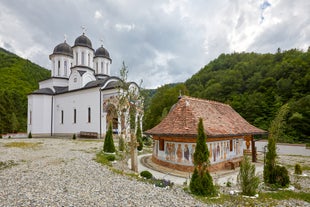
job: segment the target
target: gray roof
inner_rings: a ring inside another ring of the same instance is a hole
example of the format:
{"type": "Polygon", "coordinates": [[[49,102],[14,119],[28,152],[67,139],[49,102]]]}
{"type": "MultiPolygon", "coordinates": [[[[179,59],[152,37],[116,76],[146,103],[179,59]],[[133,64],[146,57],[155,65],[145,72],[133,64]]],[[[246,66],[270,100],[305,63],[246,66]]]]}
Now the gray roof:
{"type": "Polygon", "coordinates": [[[83,33],[82,35],[77,38],[76,39],[74,45],[75,46],[82,46],[87,47],[91,49],[93,49],[92,46],[92,44],[89,38],[83,33]]]}
{"type": "MultiPolygon", "coordinates": [[[[71,92],[88,89],[91,88],[97,87],[101,87],[105,85],[107,81],[111,79],[111,78],[115,78],[121,80],[117,77],[113,77],[107,76],[107,77],[100,79],[95,80],[88,83],[82,88],[77,89],[69,91],[68,88],[68,86],[64,87],[56,86],[53,87],[55,91],[55,93],[52,89],[48,88],[44,88],[33,91],[31,94],[37,94],[54,95],[61,94],[71,92]]],[[[111,83],[110,81],[104,89],[109,89],[116,88],[118,85],[118,81],[112,81],[111,83]]]]}
{"type": "Polygon", "coordinates": [[[66,41],[65,42],[60,44],[55,47],[52,55],[60,54],[61,55],[66,55],[72,57],[73,57],[73,51],[70,45],[67,44],[66,41]]]}

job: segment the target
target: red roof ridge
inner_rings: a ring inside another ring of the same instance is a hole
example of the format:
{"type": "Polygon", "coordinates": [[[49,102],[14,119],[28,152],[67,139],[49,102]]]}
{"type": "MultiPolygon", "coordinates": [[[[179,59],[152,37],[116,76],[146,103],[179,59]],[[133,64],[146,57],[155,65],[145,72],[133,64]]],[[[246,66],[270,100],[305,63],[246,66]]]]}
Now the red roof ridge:
{"type": "Polygon", "coordinates": [[[223,106],[227,106],[232,107],[228,104],[222,103],[217,101],[206,99],[204,99],[193,97],[188,96],[184,95],[180,98],[183,99],[181,98],[197,101],[204,102],[208,102],[212,104],[222,105],[223,106]]]}

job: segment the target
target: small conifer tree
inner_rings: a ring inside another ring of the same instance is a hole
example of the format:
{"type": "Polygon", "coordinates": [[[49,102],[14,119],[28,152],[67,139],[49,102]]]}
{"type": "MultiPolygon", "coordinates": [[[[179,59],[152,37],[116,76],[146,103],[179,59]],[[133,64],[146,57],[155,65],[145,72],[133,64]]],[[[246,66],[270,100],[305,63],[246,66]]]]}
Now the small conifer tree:
{"type": "Polygon", "coordinates": [[[295,174],[300,175],[302,174],[302,169],[300,164],[296,164],[294,170],[295,168],[294,172],[295,174]]]}
{"type": "Polygon", "coordinates": [[[110,122],[108,130],[105,137],[103,149],[104,152],[113,153],[115,152],[115,148],[113,138],[112,125],[110,122]]]}
{"type": "Polygon", "coordinates": [[[137,148],[140,152],[143,148],[142,133],[141,130],[140,123],[138,120],[137,129],[136,136],[138,144],[137,148]]]}
{"type": "Polygon", "coordinates": [[[277,155],[276,150],[276,141],[283,133],[283,124],[285,117],[287,114],[289,110],[288,104],[284,104],[280,109],[275,118],[270,125],[269,134],[267,147],[266,160],[263,174],[265,183],[274,184],[278,183],[277,182],[276,159],[277,155]]]}
{"type": "Polygon", "coordinates": [[[204,131],[203,122],[201,118],[199,119],[198,130],[198,135],[196,143],[196,148],[194,154],[194,161],[195,169],[192,177],[190,183],[190,189],[192,193],[196,195],[207,196],[212,196],[216,194],[216,191],[213,182],[212,178],[207,168],[209,165],[209,153],[208,148],[206,144],[206,136],[204,131]]]}
{"type": "Polygon", "coordinates": [[[32,135],[31,130],[28,135],[28,138],[32,138],[32,135]]]}
{"type": "Polygon", "coordinates": [[[251,164],[251,162],[248,156],[244,156],[240,166],[240,170],[238,176],[238,182],[241,188],[242,192],[242,194],[249,196],[252,196],[256,194],[256,191],[260,182],[259,177],[255,175],[255,165],[253,164],[251,164]]]}
{"type": "Polygon", "coordinates": [[[72,139],[75,140],[76,138],[76,134],[73,134],[72,139]]]}

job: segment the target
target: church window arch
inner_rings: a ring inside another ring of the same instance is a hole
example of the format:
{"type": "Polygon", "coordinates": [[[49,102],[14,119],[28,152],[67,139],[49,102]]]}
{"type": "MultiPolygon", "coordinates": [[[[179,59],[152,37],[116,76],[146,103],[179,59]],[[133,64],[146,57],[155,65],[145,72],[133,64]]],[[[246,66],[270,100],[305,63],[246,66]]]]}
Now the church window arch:
{"type": "Polygon", "coordinates": [[[73,119],[73,123],[76,123],[77,113],[76,109],[74,109],[73,119]]]}
{"type": "Polygon", "coordinates": [[[91,123],[91,109],[92,108],[88,107],[88,123],[91,123]]]}
{"type": "Polygon", "coordinates": [[[85,56],[84,58],[85,55],[83,51],[81,54],[81,57],[82,65],[85,65],[85,56]]]}
{"type": "Polygon", "coordinates": [[[60,60],[58,60],[58,68],[57,71],[59,77],[60,75],[60,60]]]}
{"type": "Polygon", "coordinates": [[[65,59],[64,64],[64,76],[67,76],[67,61],[65,59]]]}
{"type": "Polygon", "coordinates": [[[61,124],[65,123],[64,122],[64,112],[65,111],[61,110],[61,124]]]}

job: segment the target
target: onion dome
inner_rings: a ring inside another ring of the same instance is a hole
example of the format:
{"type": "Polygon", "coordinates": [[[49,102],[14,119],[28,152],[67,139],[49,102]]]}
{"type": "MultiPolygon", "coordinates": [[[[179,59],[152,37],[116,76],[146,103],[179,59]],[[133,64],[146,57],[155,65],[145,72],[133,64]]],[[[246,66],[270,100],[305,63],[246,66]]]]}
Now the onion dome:
{"type": "Polygon", "coordinates": [[[103,57],[108,59],[111,60],[109,53],[102,45],[100,48],[98,48],[95,52],[95,58],[98,57],[103,57]]]}
{"type": "Polygon", "coordinates": [[[76,39],[74,45],[75,46],[82,46],[87,47],[91,49],[92,49],[92,44],[89,38],[83,33],[82,35],[77,38],[76,39]]]}
{"type": "Polygon", "coordinates": [[[62,55],[66,55],[72,57],[73,57],[73,51],[70,45],[67,44],[66,41],[65,42],[58,45],[54,48],[53,55],[57,54],[62,55]]]}

